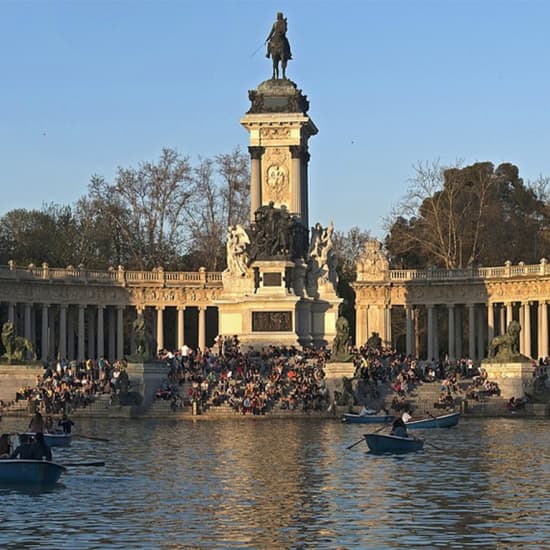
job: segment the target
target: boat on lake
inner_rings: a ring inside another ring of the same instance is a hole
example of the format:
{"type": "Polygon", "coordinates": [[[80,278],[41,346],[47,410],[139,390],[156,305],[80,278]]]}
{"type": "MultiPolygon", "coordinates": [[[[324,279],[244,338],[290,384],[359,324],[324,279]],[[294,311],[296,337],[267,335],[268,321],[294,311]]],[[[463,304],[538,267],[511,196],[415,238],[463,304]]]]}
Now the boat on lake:
{"type": "Polygon", "coordinates": [[[0,459],[0,484],[7,485],[52,485],[56,483],[66,468],[56,463],[42,460],[18,459],[0,459]]]}
{"type": "Polygon", "coordinates": [[[415,421],[410,421],[406,423],[407,429],[417,429],[440,428],[449,428],[457,425],[459,421],[460,412],[455,412],[448,414],[415,421]]]}
{"type": "Polygon", "coordinates": [[[418,451],[422,449],[424,445],[424,440],[408,437],[403,437],[392,435],[388,435],[376,433],[364,434],[364,436],[369,450],[373,453],[404,453],[418,451]]]}
{"type": "MultiPolygon", "coordinates": [[[[66,447],[71,445],[72,439],[72,434],[60,432],[46,432],[43,434],[44,438],[44,442],[50,447],[66,447]]],[[[19,434],[19,443],[28,443],[36,434],[33,432],[26,432],[19,434]]]]}
{"type": "Polygon", "coordinates": [[[345,413],[342,418],[342,422],[349,423],[388,423],[393,422],[394,416],[390,415],[380,415],[376,414],[368,415],[364,415],[352,413],[345,413]]]}

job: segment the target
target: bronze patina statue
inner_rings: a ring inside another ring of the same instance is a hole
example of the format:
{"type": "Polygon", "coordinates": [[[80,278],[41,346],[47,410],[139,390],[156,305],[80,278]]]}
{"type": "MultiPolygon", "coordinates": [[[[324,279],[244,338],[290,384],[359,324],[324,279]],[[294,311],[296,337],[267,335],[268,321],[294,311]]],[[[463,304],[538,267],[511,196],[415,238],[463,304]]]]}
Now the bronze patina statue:
{"type": "Polygon", "coordinates": [[[492,361],[508,362],[512,361],[516,361],[522,358],[519,347],[519,342],[521,327],[517,321],[512,321],[508,326],[506,333],[502,335],[494,337],[490,343],[488,349],[488,358],[492,361]]]}
{"type": "Polygon", "coordinates": [[[1,337],[5,350],[5,358],[9,364],[24,362],[25,359],[36,360],[36,355],[34,351],[32,343],[27,339],[22,337],[16,336],[15,331],[14,323],[10,321],[3,324],[1,337]]]}
{"type": "Polygon", "coordinates": [[[266,40],[267,46],[267,50],[266,57],[271,57],[273,64],[273,79],[279,79],[279,62],[281,63],[282,71],[282,78],[286,80],[286,71],[287,61],[293,58],[292,57],[289,43],[286,36],[287,28],[287,19],[283,17],[283,13],[279,12],[277,14],[277,18],[266,40]]]}

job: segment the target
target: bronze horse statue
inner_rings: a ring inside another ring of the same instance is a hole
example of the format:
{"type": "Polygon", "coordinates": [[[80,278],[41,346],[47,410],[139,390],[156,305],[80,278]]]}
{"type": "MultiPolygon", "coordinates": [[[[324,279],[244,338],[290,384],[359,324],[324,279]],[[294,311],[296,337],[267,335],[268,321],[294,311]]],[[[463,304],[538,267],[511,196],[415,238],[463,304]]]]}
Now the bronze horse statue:
{"type": "Polygon", "coordinates": [[[286,68],[288,60],[292,59],[290,47],[286,34],[287,30],[287,20],[280,11],[277,15],[277,19],[274,24],[269,35],[266,40],[267,46],[267,50],[266,57],[272,57],[273,71],[272,79],[279,79],[279,63],[281,64],[282,72],[282,78],[286,80],[286,68]]]}

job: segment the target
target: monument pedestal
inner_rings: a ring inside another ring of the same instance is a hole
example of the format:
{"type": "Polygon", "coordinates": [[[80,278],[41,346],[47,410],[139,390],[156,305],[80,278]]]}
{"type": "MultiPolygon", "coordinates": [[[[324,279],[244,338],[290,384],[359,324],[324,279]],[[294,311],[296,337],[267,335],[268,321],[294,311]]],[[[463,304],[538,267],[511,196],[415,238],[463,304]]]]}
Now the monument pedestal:
{"type": "Polygon", "coordinates": [[[355,366],[353,362],[332,362],[325,365],[325,378],[331,402],[334,402],[334,392],[337,391],[343,393],[344,391],[343,378],[352,379],[355,372],[355,366]]]}
{"type": "Polygon", "coordinates": [[[501,393],[501,397],[505,399],[510,399],[511,397],[520,398],[525,396],[525,393],[532,393],[533,375],[535,367],[529,362],[494,362],[484,361],[481,366],[485,369],[489,381],[497,383],[501,393]]]}
{"type": "Polygon", "coordinates": [[[149,361],[143,362],[129,362],[126,369],[130,383],[130,390],[137,392],[143,397],[143,402],[139,407],[143,410],[147,409],[151,404],[155,398],[156,393],[167,376],[167,369],[165,364],[161,362],[149,361]]]}

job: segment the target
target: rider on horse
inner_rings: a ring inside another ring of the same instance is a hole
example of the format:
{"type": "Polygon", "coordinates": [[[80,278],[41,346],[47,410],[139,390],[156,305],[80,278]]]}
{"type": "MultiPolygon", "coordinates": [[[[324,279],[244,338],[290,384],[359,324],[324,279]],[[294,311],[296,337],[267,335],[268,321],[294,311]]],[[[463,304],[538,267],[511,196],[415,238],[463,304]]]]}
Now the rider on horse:
{"type": "Polygon", "coordinates": [[[266,57],[271,57],[273,59],[274,77],[276,73],[278,77],[278,62],[281,61],[283,72],[283,78],[285,78],[285,74],[286,62],[292,58],[290,47],[290,45],[286,36],[287,28],[287,20],[283,17],[283,13],[279,12],[277,14],[277,18],[266,40],[267,46],[267,50],[266,57]]]}

